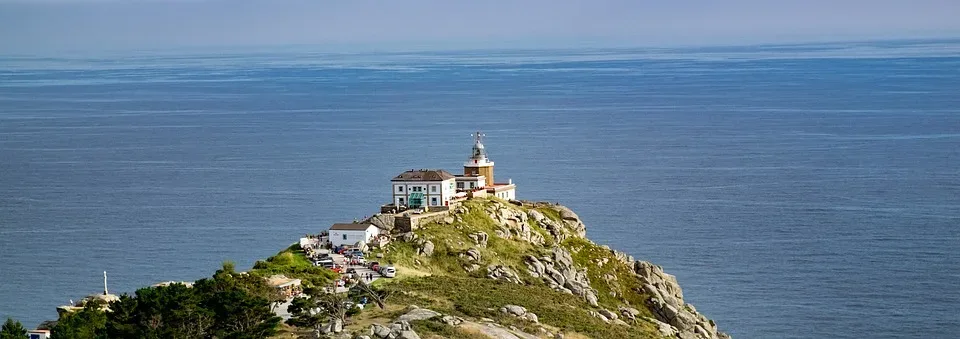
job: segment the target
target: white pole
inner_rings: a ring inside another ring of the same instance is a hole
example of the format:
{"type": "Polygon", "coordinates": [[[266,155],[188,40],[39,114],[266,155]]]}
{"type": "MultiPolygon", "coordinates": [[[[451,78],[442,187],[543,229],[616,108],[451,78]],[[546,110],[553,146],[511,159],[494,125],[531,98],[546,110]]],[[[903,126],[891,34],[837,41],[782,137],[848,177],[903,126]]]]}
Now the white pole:
{"type": "Polygon", "coordinates": [[[107,281],[107,275],[106,271],[103,272],[104,280],[104,295],[106,295],[108,294],[107,281]]]}

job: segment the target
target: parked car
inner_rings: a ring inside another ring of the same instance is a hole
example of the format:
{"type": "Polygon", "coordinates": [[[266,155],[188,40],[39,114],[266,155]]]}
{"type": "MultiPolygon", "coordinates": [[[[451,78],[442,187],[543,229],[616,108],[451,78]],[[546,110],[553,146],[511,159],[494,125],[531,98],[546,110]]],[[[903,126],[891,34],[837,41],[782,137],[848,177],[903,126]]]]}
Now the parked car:
{"type": "Polygon", "coordinates": [[[334,263],[334,261],[330,258],[324,258],[326,259],[321,259],[314,262],[315,267],[316,266],[321,266],[329,268],[328,265],[332,267],[334,263]]]}
{"type": "Polygon", "coordinates": [[[394,278],[396,275],[396,269],[392,266],[387,266],[382,269],[381,273],[384,277],[389,278],[394,278]]]}

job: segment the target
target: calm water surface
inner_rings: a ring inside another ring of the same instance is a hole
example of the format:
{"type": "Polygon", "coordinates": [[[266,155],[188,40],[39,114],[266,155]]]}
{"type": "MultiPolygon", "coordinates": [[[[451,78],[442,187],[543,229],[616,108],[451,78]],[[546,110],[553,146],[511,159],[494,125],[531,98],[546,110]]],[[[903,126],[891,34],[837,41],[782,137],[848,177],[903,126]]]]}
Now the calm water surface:
{"type": "Polygon", "coordinates": [[[342,55],[296,51],[55,58],[2,57],[0,65],[0,318],[14,316],[30,326],[56,317],[55,306],[100,290],[102,270],[109,271],[111,291],[124,292],[165,280],[195,280],[209,275],[226,259],[246,267],[295,241],[298,236],[370,214],[389,199],[389,178],[408,168],[436,167],[455,171],[469,153],[471,132],[482,128],[499,179],[513,178],[521,198],[562,202],[582,215],[592,239],[659,264],[679,278],[687,300],[737,338],[955,338],[960,328],[960,43],[936,42],[663,50],[516,51],[342,55]]]}

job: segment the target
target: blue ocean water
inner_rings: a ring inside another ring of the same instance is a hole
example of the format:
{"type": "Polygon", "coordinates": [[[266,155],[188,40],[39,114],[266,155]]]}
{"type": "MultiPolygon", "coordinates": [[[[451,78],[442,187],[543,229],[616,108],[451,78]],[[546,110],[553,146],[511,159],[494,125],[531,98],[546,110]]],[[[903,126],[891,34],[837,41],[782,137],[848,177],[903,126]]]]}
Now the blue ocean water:
{"type": "Polygon", "coordinates": [[[438,52],[359,54],[256,50],[48,58],[0,56],[0,319],[11,315],[30,326],[56,317],[55,306],[101,289],[101,271],[109,271],[112,292],[127,292],[164,280],[195,280],[209,275],[226,259],[246,267],[295,241],[301,235],[370,214],[389,199],[388,179],[408,168],[445,168],[454,172],[469,153],[471,131],[484,130],[498,179],[513,178],[522,199],[560,201],[581,214],[591,239],[661,265],[678,278],[689,301],[736,338],[950,338],[960,332],[960,41],[924,41],[718,48],[438,52]]]}

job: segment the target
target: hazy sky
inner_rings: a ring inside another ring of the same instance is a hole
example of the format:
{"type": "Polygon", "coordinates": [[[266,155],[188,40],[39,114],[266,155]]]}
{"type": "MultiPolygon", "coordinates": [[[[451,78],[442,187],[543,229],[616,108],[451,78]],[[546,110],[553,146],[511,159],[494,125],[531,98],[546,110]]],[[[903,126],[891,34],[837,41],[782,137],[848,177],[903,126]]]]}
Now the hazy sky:
{"type": "Polygon", "coordinates": [[[960,0],[663,0],[659,1],[501,0],[456,1],[452,0],[375,1],[263,0],[0,0],[0,53],[28,53],[36,51],[162,49],[175,47],[298,44],[316,45],[334,50],[355,48],[380,49],[535,47],[567,47],[617,45],[658,46],[761,43],[925,37],[960,37],[960,0]]]}

